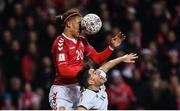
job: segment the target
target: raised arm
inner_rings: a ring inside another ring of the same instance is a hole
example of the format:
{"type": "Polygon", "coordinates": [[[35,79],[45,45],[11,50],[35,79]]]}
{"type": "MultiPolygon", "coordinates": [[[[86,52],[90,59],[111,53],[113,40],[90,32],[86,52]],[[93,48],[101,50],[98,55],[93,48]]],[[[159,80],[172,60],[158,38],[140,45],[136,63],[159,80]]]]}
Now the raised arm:
{"type": "Polygon", "coordinates": [[[102,71],[106,72],[113,67],[121,62],[129,63],[133,63],[136,61],[134,60],[138,58],[137,54],[130,53],[132,54],[127,54],[121,57],[119,57],[115,59],[111,60],[100,67],[99,69],[104,70],[102,71]]]}
{"type": "Polygon", "coordinates": [[[85,43],[85,50],[87,54],[91,59],[91,60],[97,64],[101,64],[103,62],[108,59],[108,58],[112,53],[112,52],[114,49],[115,48],[119,46],[125,38],[124,33],[123,35],[120,31],[116,36],[112,38],[111,42],[109,43],[109,47],[105,49],[105,50],[99,53],[91,46],[90,45],[86,40],[85,43]]]}
{"type": "Polygon", "coordinates": [[[92,50],[90,55],[89,56],[91,60],[97,64],[101,64],[102,63],[109,58],[113,51],[113,49],[109,47],[107,48],[103,51],[99,53],[95,51],[97,50],[94,49],[92,50]]]}

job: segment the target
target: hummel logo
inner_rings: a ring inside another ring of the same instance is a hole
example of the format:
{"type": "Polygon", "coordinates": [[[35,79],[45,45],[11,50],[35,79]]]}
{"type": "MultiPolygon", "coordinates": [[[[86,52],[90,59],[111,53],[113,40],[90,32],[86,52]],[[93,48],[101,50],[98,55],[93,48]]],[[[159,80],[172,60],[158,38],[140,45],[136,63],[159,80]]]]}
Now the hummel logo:
{"type": "Polygon", "coordinates": [[[63,48],[64,47],[58,47],[58,49],[60,52],[63,48]]]}

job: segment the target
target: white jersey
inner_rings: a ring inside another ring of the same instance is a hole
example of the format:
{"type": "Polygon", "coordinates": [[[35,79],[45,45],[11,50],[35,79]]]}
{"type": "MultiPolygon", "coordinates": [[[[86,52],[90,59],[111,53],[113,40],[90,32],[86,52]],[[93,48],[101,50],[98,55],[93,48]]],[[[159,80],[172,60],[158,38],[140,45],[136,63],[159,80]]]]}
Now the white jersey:
{"type": "Polygon", "coordinates": [[[98,92],[93,91],[89,89],[85,89],[81,94],[80,98],[80,102],[78,106],[80,106],[86,108],[88,110],[92,109],[93,111],[93,109],[96,110],[107,110],[108,102],[108,97],[106,92],[105,91],[105,87],[104,84],[98,92]]]}

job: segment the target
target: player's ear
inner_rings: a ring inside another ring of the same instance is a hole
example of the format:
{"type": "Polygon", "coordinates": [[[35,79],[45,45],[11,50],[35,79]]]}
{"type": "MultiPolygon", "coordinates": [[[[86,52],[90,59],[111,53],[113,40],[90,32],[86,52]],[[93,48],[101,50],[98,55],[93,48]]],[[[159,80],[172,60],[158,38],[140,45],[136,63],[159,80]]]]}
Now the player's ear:
{"type": "Polygon", "coordinates": [[[71,28],[72,24],[71,21],[67,21],[66,23],[66,27],[71,28]]]}

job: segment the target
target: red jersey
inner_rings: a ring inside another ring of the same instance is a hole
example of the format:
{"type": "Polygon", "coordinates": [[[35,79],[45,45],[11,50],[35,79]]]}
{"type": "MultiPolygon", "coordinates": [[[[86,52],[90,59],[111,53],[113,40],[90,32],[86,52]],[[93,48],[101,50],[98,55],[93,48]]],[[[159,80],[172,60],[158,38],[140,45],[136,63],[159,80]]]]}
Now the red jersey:
{"type": "Polygon", "coordinates": [[[91,60],[98,64],[102,63],[103,62],[109,57],[112,52],[112,50],[110,47],[106,48],[103,52],[99,53],[97,53],[95,49],[88,43],[85,37],[80,37],[77,39],[72,39],[67,37],[63,34],[59,36],[58,36],[54,42],[52,48],[53,60],[55,64],[56,70],[56,74],[54,82],[55,85],[65,85],[70,84],[77,83],[77,78],[76,78],[78,73],[82,68],[84,64],[84,57],[88,56],[92,59],[91,60]]]}
{"type": "Polygon", "coordinates": [[[33,75],[32,77],[33,74],[32,73],[34,72],[36,64],[37,63],[33,60],[27,55],[23,57],[22,62],[22,71],[23,77],[26,81],[30,81],[30,83],[33,79],[33,75]]]}
{"type": "Polygon", "coordinates": [[[133,91],[132,91],[130,86],[129,85],[125,83],[122,83],[118,86],[110,85],[107,89],[109,104],[111,106],[115,106],[119,109],[117,110],[127,110],[130,104],[135,101],[135,97],[133,91]]]}

